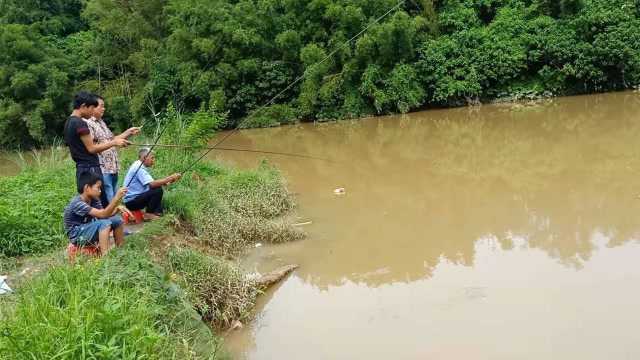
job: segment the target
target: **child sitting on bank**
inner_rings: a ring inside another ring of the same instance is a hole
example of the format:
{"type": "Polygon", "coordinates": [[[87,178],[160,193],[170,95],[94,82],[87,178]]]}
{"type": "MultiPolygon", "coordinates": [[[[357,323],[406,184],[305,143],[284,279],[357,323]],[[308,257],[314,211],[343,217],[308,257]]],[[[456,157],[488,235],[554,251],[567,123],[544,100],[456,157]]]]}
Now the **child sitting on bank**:
{"type": "Polygon", "coordinates": [[[86,172],[80,175],[78,183],[78,195],[73,198],[64,210],[64,225],[65,231],[71,243],[77,247],[98,247],[102,256],[110,250],[111,246],[109,239],[110,234],[112,230],[116,246],[121,246],[124,242],[124,228],[121,216],[116,214],[123,210],[117,206],[127,192],[126,188],[121,187],[107,207],[103,208],[100,201],[102,181],[101,177],[91,172],[86,172]]]}

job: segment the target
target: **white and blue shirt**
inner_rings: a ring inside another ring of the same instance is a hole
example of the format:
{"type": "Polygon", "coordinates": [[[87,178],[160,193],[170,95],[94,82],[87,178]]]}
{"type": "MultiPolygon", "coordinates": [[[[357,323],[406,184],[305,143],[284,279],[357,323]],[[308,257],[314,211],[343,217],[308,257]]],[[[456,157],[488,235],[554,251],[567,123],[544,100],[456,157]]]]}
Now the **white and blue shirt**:
{"type": "Polygon", "coordinates": [[[63,218],[65,232],[68,234],[72,231],[74,227],[88,223],[96,219],[89,214],[92,208],[102,209],[100,201],[91,199],[91,204],[85,203],[79,195],[76,195],[65,208],[63,218]]]}
{"type": "Polygon", "coordinates": [[[124,180],[123,186],[127,186],[129,183],[127,193],[123,199],[125,203],[134,200],[138,196],[150,190],[149,184],[154,181],[154,180],[144,165],[141,165],[141,161],[137,160],[132,164],[128,170],[124,180]],[[134,178],[133,179],[134,173],[136,173],[134,178]]]}

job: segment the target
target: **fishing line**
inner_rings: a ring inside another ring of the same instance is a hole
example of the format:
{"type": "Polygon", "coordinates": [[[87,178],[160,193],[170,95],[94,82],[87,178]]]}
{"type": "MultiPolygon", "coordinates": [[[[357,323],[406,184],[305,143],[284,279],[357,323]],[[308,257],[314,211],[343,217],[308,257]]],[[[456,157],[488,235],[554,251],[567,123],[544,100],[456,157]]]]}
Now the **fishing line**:
{"type": "MultiPolygon", "coordinates": [[[[392,7],[382,15],[377,18],[355,35],[340,45],[319,62],[311,66],[301,75],[297,78],[284,89],[274,96],[266,103],[253,112],[253,114],[259,113],[262,110],[268,106],[272,105],[276,99],[290,89],[296,84],[305,78],[310,71],[328,60],[340,50],[371,28],[374,25],[378,23],[387,16],[404,4],[406,0],[400,0],[396,5],[392,7]]],[[[231,136],[240,130],[241,125],[251,117],[249,115],[233,129],[226,134],[222,139],[218,141],[201,156],[191,164],[181,173],[183,174],[189,170],[209,153],[214,150],[231,136]]]]}
{"type": "MultiPolygon", "coordinates": [[[[270,151],[250,149],[242,149],[232,148],[216,147],[215,150],[225,151],[246,152],[267,154],[303,158],[325,161],[330,162],[335,162],[333,160],[310,155],[270,151]]],[[[188,145],[166,144],[156,144],[157,147],[174,148],[193,148],[208,149],[212,149],[212,147],[204,147],[188,145]]],[[[151,146],[151,144],[134,144],[135,146],[144,147],[151,146]]]]}

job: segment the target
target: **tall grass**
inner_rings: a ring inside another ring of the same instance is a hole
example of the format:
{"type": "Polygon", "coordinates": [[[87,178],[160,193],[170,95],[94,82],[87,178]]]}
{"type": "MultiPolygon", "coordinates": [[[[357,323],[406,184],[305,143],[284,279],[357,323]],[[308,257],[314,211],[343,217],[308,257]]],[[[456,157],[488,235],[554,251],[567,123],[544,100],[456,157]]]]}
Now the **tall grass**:
{"type": "Polygon", "coordinates": [[[131,240],[128,246],[100,260],[89,260],[75,264],[55,267],[19,290],[13,310],[3,312],[2,324],[0,328],[0,354],[10,359],[155,359],[216,357],[220,343],[193,321],[194,315],[181,291],[169,282],[168,276],[153,263],[146,250],[145,240],[139,237],[131,240]],[[194,333],[200,333],[199,341],[208,342],[207,354],[200,354],[195,350],[198,345],[192,341],[194,333]]]}
{"type": "MultiPolygon", "coordinates": [[[[253,170],[238,170],[203,161],[201,161],[177,183],[167,188],[165,194],[165,204],[168,210],[190,224],[189,228],[194,230],[200,241],[222,256],[234,256],[239,254],[250,245],[259,242],[277,243],[301,239],[304,235],[299,229],[292,226],[283,216],[294,208],[294,202],[280,173],[266,162],[253,170]]],[[[199,146],[206,144],[205,138],[225,120],[225,116],[211,111],[202,110],[190,116],[185,116],[177,112],[170,107],[158,123],[158,127],[153,133],[157,135],[161,126],[167,127],[160,141],[199,146]]],[[[156,165],[152,171],[158,176],[181,171],[189,166],[201,153],[196,149],[156,149],[156,165]]]]}
{"type": "Polygon", "coordinates": [[[178,191],[167,193],[167,205],[171,211],[181,215],[191,224],[199,240],[221,256],[234,256],[240,254],[249,246],[258,242],[277,243],[297,240],[304,237],[304,233],[292,225],[284,215],[294,208],[294,202],[279,172],[264,162],[258,169],[240,171],[228,168],[216,168],[216,174],[189,185],[181,184],[178,191]]]}
{"type": "Polygon", "coordinates": [[[235,320],[242,320],[246,318],[254,305],[258,290],[254,282],[246,278],[239,268],[220,258],[212,257],[190,249],[173,248],[168,253],[167,259],[172,272],[178,274],[181,278],[184,288],[186,288],[192,302],[200,314],[217,328],[226,328],[235,320]]]}
{"type": "Polygon", "coordinates": [[[55,138],[47,149],[31,149],[28,153],[18,152],[16,154],[16,163],[20,168],[22,170],[32,170],[39,169],[37,170],[55,169],[59,168],[61,164],[70,159],[70,156],[68,150],[61,139],[55,138]]]}

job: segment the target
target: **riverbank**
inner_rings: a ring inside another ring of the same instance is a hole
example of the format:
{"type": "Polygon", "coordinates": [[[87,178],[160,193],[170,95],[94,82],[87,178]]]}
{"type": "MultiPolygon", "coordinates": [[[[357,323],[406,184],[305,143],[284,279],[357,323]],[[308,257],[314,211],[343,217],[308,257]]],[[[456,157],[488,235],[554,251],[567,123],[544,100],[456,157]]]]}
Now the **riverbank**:
{"type": "MultiPolygon", "coordinates": [[[[46,357],[83,358],[224,358],[218,334],[237,320],[245,321],[260,291],[258,283],[240,270],[236,261],[246,248],[258,242],[280,242],[300,239],[303,235],[287,218],[294,208],[293,199],[278,171],[265,163],[252,170],[242,171],[212,163],[200,163],[178,183],[167,189],[165,198],[167,214],[161,221],[145,224],[142,231],[126,238],[128,244],[100,259],[84,259],[72,265],[65,259],[64,250],[67,241],[62,231],[61,215],[64,207],[75,192],[73,164],[61,150],[52,152],[38,164],[25,166],[17,176],[0,177],[0,274],[9,274],[8,282],[16,293],[0,296],[0,354],[10,359],[29,358],[33,355],[46,357]]],[[[160,177],[179,169],[194,159],[193,153],[158,152],[154,176],[160,177]]],[[[133,160],[135,149],[123,151],[125,165],[133,160]]]]}

